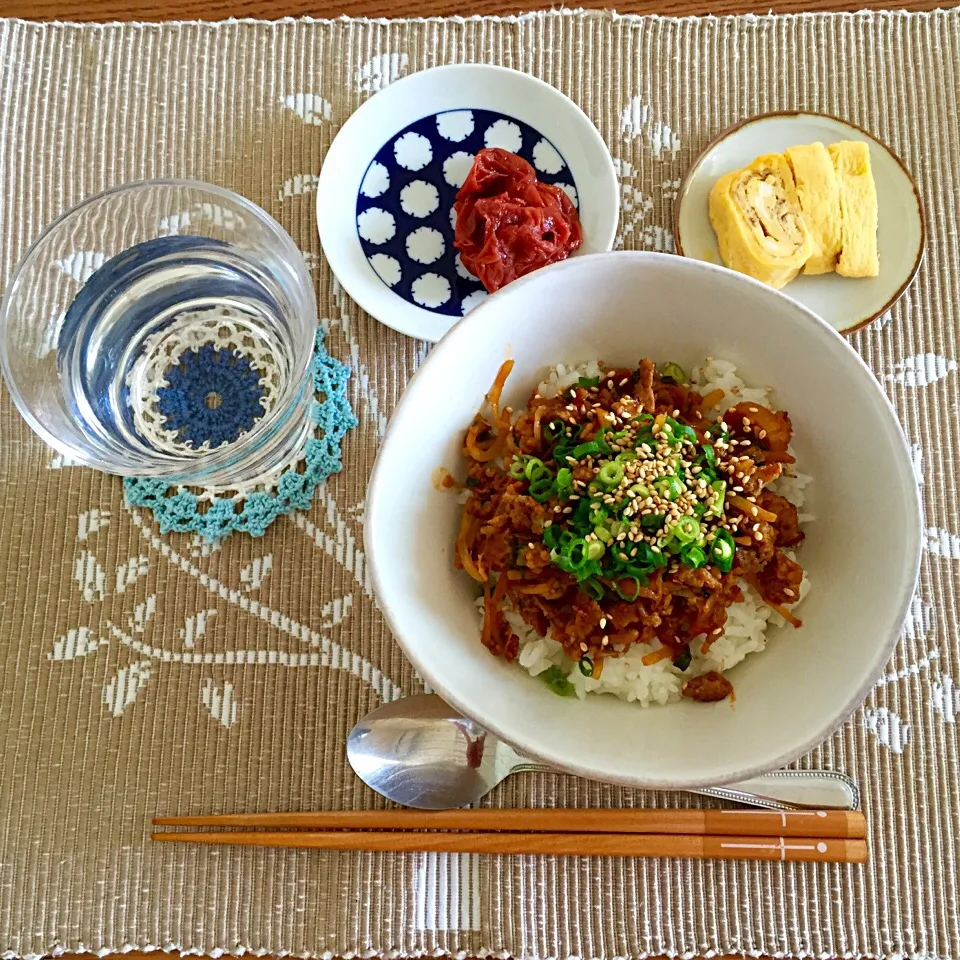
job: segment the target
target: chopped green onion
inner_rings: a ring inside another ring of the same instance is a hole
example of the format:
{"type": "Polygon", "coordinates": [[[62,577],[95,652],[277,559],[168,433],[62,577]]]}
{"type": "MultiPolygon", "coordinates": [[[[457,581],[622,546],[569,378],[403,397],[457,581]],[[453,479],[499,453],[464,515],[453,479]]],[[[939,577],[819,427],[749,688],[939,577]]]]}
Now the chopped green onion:
{"type": "Polygon", "coordinates": [[[563,467],[557,471],[556,480],[558,497],[567,497],[572,493],[573,487],[572,473],[569,468],[563,467]]]}
{"type": "Polygon", "coordinates": [[[614,539],[613,535],[608,527],[602,524],[598,524],[594,529],[594,533],[598,539],[606,544],[611,543],[614,539]]]}
{"type": "Polygon", "coordinates": [[[570,533],[557,525],[552,525],[543,530],[542,538],[545,546],[550,550],[559,549],[566,540],[571,537],[570,533]]]}
{"type": "Polygon", "coordinates": [[[687,544],[680,552],[681,562],[695,570],[704,566],[707,561],[707,556],[703,549],[695,544],[687,544]]]}
{"type": "Polygon", "coordinates": [[[590,657],[584,656],[579,660],[578,665],[580,672],[586,677],[592,677],[593,671],[593,662],[590,657]]]}
{"type": "Polygon", "coordinates": [[[615,488],[622,482],[624,475],[624,469],[623,465],[615,461],[611,461],[604,464],[600,469],[597,475],[597,479],[609,489],[615,488]]]}
{"type": "Polygon", "coordinates": [[[704,458],[711,467],[716,467],[716,454],[713,446],[709,444],[704,444],[702,448],[703,450],[704,458]]]}
{"type": "Polygon", "coordinates": [[[689,382],[686,374],[683,368],[678,364],[674,362],[668,362],[664,367],[661,375],[661,379],[671,381],[677,384],[684,384],[689,382]]]}
{"type": "Polygon", "coordinates": [[[555,480],[549,476],[545,476],[532,481],[529,485],[528,492],[530,496],[539,502],[545,502],[557,493],[557,485],[555,480]]]}
{"type": "Polygon", "coordinates": [[[524,468],[524,475],[527,480],[534,481],[550,474],[550,472],[541,460],[535,457],[530,457],[527,461],[524,468]]]}
{"type": "Polygon", "coordinates": [[[572,527],[578,530],[583,530],[591,525],[589,519],[591,508],[591,501],[584,499],[579,500],[570,518],[569,522],[572,527]]]}
{"type": "Polygon", "coordinates": [[[598,540],[587,543],[586,555],[589,560],[598,560],[603,557],[606,548],[603,543],[598,540]]]}
{"type": "Polygon", "coordinates": [[[663,525],[665,518],[663,515],[649,514],[651,515],[643,515],[640,520],[640,524],[642,528],[647,530],[660,529],[663,525]]]}
{"type": "Polygon", "coordinates": [[[553,666],[544,671],[539,675],[541,679],[553,693],[559,696],[568,697],[575,696],[575,689],[573,685],[566,677],[562,669],[557,666],[553,666]]]}
{"type": "Polygon", "coordinates": [[[635,602],[639,596],[641,585],[640,580],[634,576],[623,576],[617,578],[614,582],[615,589],[619,597],[626,602],[635,602]],[[628,585],[625,591],[623,584],[628,585]],[[632,584],[632,590],[629,588],[632,584]]]}
{"type": "Polygon", "coordinates": [[[606,505],[598,500],[587,501],[590,503],[590,510],[588,516],[588,521],[591,525],[595,526],[601,523],[608,518],[609,512],[606,505]]]}
{"type": "Polygon", "coordinates": [[[600,376],[596,377],[580,377],[578,380],[578,385],[582,387],[589,388],[597,387],[600,382],[600,376]]]}
{"type": "Polygon", "coordinates": [[[609,526],[611,534],[615,537],[619,536],[621,533],[625,532],[627,525],[620,521],[614,520],[609,526]]]}
{"type": "Polygon", "coordinates": [[[647,499],[650,495],[650,491],[648,487],[641,482],[630,487],[630,492],[632,492],[640,499],[647,499]]]}
{"type": "Polygon", "coordinates": [[[720,516],[723,514],[726,488],[726,482],[721,480],[716,480],[709,485],[715,496],[714,503],[710,506],[709,511],[710,515],[720,516]]]}
{"type": "Polygon", "coordinates": [[[710,547],[710,558],[723,573],[728,573],[732,568],[735,552],[735,543],[729,531],[721,528],[716,531],[716,536],[710,547]]]}
{"type": "Polygon", "coordinates": [[[694,543],[700,535],[700,524],[694,517],[688,516],[682,516],[672,527],[670,531],[671,536],[682,544],[694,543]]]}
{"type": "Polygon", "coordinates": [[[657,490],[664,499],[671,501],[675,500],[685,491],[685,486],[681,480],[675,476],[670,476],[656,481],[655,486],[657,490]]]}
{"type": "Polygon", "coordinates": [[[562,420],[559,419],[548,422],[543,428],[543,435],[547,442],[552,442],[558,439],[563,435],[566,428],[566,423],[562,420]]]}
{"type": "Polygon", "coordinates": [[[526,466],[526,457],[518,455],[512,459],[509,471],[512,478],[519,479],[524,478],[526,466]]]}
{"type": "Polygon", "coordinates": [[[578,460],[584,457],[604,452],[604,448],[605,444],[601,445],[600,441],[592,440],[576,446],[571,450],[569,455],[578,460]]]}
{"type": "Polygon", "coordinates": [[[605,590],[601,583],[592,576],[583,580],[579,583],[580,589],[589,597],[597,602],[603,599],[605,595],[605,590]]]}
{"type": "Polygon", "coordinates": [[[684,671],[689,667],[692,660],[689,644],[684,650],[674,658],[673,663],[679,670],[684,671]]]}
{"type": "Polygon", "coordinates": [[[692,508],[695,515],[699,518],[703,516],[706,512],[706,508],[703,504],[698,502],[694,504],[692,508]]]}
{"type": "Polygon", "coordinates": [[[586,542],[584,538],[580,537],[573,537],[565,546],[562,552],[565,559],[573,566],[579,566],[586,560],[586,542]]]}

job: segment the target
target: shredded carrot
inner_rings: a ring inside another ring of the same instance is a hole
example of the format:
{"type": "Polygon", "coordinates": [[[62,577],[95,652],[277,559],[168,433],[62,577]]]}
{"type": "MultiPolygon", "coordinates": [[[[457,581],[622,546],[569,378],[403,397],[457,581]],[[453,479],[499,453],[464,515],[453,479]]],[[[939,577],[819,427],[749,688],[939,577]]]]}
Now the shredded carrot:
{"type": "Polygon", "coordinates": [[[540,447],[542,434],[541,431],[541,420],[543,412],[543,407],[539,404],[534,413],[533,419],[534,439],[535,443],[538,448],[540,447]]]}
{"type": "Polygon", "coordinates": [[[464,443],[465,449],[468,455],[477,462],[489,462],[501,454],[503,449],[503,435],[497,435],[487,447],[480,446],[477,440],[477,435],[486,424],[475,423],[468,429],[464,443]]]}
{"type": "Polygon", "coordinates": [[[553,589],[552,585],[547,583],[536,583],[531,585],[518,586],[514,588],[515,592],[526,595],[546,595],[553,589]]]}
{"type": "Polygon", "coordinates": [[[744,578],[760,595],[762,600],[775,612],[781,616],[796,629],[802,626],[802,621],[791,613],[787,608],[780,604],[771,602],[764,597],[758,580],[755,575],[749,575],[744,578]]]}
{"type": "Polygon", "coordinates": [[[505,594],[508,581],[505,577],[499,575],[497,582],[491,601],[495,609],[497,609],[505,594]]]}
{"type": "Polygon", "coordinates": [[[505,426],[509,427],[509,423],[504,425],[500,407],[500,402],[502,391],[506,381],[514,366],[514,360],[507,360],[500,367],[493,384],[486,397],[491,406],[493,414],[494,423],[502,427],[505,426]]]}
{"type": "Polygon", "coordinates": [[[802,625],[802,621],[791,613],[787,608],[779,604],[769,603],[768,601],[768,606],[782,617],[795,628],[800,628],[802,625]]]}
{"type": "Polygon", "coordinates": [[[769,451],[759,451],[758,457],[764,464],[777,463],[791,464],[796,462],[796,458],[787,452],[769,451]]]}
{"type": "Polygon", "coordinates": [[[667,645],[644,655],[641,661],[644,666],[651,666],[663,660],[673,658],[673,651],[667,645]]]}
{"type": "Polygon", "coordinates": [[[704,396],[700,404],[700,410],[704,411],[714,406],[721,401],[726,393],[721,389],[718,388],[713,390],[704,396]]]}
{"type": "Polygon", "coordinates": [[[745,498],[735,494],[727,495],[727,502],[738,509],[743,513],[750,517],[754,517],[768,523],[772,523],[776,522],[778,518],[777,514],[768,511],[751,502],[745,498]]]}
{"type": "Polygon", "coordinates": [[[461,519],[461,524],[456,543],[456,557],[465,571],[476,581],[483,581],[484,579],[473,559],[470,550],[474,533],[472,517],[465,509],[461,519]]]}

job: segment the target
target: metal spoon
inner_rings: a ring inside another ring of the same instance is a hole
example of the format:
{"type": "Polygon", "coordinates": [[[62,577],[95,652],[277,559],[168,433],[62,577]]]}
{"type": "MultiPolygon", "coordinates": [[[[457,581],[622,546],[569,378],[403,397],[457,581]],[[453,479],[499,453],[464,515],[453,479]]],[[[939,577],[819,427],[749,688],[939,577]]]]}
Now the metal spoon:
{"type": "MultiPolygon", "coordinates": [[[[469,719],[463,717],[436,695],[404,697],[374,710],[359,721],[347,737],[347,758],[361,780],[386,798],[407,806],[426,809],[454,809],[476,802],[510,774],[525,771],[559,772],[528,759],[469,719]]],[[[690,791],[768,809],[858,809],[860,801],[859,789],[853,780],[834,771],[780,771],[736,783],[690,791]]]]}

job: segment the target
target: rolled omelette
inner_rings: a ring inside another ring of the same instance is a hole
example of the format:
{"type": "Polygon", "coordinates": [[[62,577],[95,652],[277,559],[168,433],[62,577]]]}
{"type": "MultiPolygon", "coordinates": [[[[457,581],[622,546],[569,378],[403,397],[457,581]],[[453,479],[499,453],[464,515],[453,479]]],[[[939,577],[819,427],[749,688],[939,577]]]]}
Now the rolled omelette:
{"type": "Polygon", "coordinates": [[[841,244],[836,270],[838,274],[848,277],[873,277],[879,275],[879,260],[877,244],[878,210],[876,188],[872,173],[868,145],[861,141],[840,141],[827,148],[837,174],[841,228],[841,244]]]}
{"type": "Polygon", "coordinates": [[[801,209],[804,215],[813,247],[811,254],[803,269],[804,274],[821,274],[835,271],[841,249],[841,222],[839,185],[832,158],[822,142],[791,147],[784,151],[784,155],[791,168],[801,209]]]}
{"type": "Polygon", "coordinates": [[[720,253],[726,266],[780,289],[797,276],[811,254],[812,244],[802,213],[789,164],[781,154],[768,154],[757,158],[747,167],[718,178],[711,191],[709,201],[709,217],[717,236],[720,253]]]}

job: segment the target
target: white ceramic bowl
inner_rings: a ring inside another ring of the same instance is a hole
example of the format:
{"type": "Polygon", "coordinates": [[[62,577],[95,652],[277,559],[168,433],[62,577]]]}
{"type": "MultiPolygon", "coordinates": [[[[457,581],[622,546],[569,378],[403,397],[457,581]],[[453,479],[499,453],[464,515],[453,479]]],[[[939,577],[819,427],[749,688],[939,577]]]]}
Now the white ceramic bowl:
{"type": "Polygon", "coordinates": [[[855,710],[880,675],[896,641],[916,583],[921,545],[919,496],[901,428],[875,377],[841,336],[804,307],[761,284],[716,266],[678,257],[647,253],[614,253],[581,258],[546,268],[505,288],[458,324],[431,353],[400,401],[378,458],[367,500],[366,547],[379,603],[398,641],[423,678],[453,705],[527,754],[580,775],[641,786],[685,788],[736,780],[784,765],[818,744],[855,710]],[[461,439],[503,359],[516,359],[505,399],[520,407],[551,364],[597,358],[618,366],[635,365],[643,356],[690,366],[707,356],[731,359],[747,383],[771,385],[793,420],[799,468],[815,477],[809,504],[817,519],[809,525],[801,556],[813,586],[802,607],[803,629],[772,634],[767,649],[730,671],[737,702],[707,705],[684,701],[646,710],[606,695],[590,697],[584,702],[558,697],[521,668],[493,657],[480,643],[475,584],[452,563],[460,508],[455,495],[435,489],[430,476],[440,464],[460,473],[461,439]]]}

